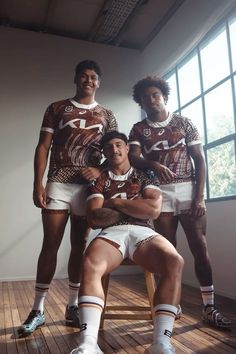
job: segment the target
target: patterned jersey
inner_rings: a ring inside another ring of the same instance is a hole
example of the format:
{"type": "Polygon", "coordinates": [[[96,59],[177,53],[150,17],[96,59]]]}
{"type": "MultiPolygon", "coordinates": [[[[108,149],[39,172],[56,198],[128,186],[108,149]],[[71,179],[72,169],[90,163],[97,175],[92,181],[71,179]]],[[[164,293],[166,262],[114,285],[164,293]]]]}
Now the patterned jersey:
{"type": "Polygon", "coordinates": [[[46,111],[44,117],[41,130],[52,133],[53,137],[50,160],[48,178],[49,182],[78,183],[86,183],[80,175],[80,167],[97,167],[100,163],[102,155],[100,145],[100,140],[105,133],[112,130],[117,130],[117,122],[112,112],[103,107],[96,102],[90,105],[86,105],[80,104],[72,99],[66,99],[51,104],[46,111]]]}
{"type": "Polygon", "coordinates": [[[190,119],[176,114],[171,114],[164,122],[152,122],[147,118],[133,125],[129,138],[129,143],[141,146],[143,157],[148,160],[156,161],[166,166],[177,175],[174,183],[186,181],[190,181],[194,179],[194,171],[190,155],[189,156],[188,147],[197,144],[201,144],[200,137],[196,127],[195,127],[190,119]]]}
{"type": "MultiPolygon", "coordinates": [[[[98,178],[95,183],[88,188],[88,200],[95,197],[100,197],[105,199],[105,200],[114,198],[131,199],[142,198],[142,195],[145,188],[151,188],[159,190],[158,183],[150,180],[144,172],[134,169],[132,166],[129,171],[124,175],[119,176],[115,175],[109,170],[104,171],[98,178]]],[[[131,224],[152,227],[149,219],[144,220],[136,218],[123,214],[123,219],[119,222],[114,225],[131,224]]]]}

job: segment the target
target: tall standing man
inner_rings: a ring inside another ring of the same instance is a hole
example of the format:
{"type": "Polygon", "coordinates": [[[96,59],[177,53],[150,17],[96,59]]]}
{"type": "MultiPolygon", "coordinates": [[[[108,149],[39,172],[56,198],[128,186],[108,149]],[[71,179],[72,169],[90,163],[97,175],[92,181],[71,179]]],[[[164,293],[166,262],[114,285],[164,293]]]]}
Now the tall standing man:
{"type": "Polygon", "coordinates": [[[113,113],[100,105],[95,100],[95,94],[100,85],[101,71],[97,63],[90,60],[86,60],[79,63],[76,67],[74,81],[76,85],[76,95],[72,98],[62,100],[51,104],[46,111],[42,125],[38,144],[35,151],[34,168],[34,182],[33,199],[36,206],[42,209],[42,219],[44,234],[42,249],[38,261],[34,304],[28,317],[18,331],[19,335],[28,335],[45,323],[44,308],[44,300],[55,272],[57,261],[57,253],[61,243],[67,222],[70,216],[71,228],[71,249],[68,266],[69,286],[69,298],[65,314],[66,324],[79,327],[78,304],[78,293],[80,282],[80,267],[88,230],[85,211],[86,191],[89,181],[96,179],[100,173],[100,165],[101,157],[100,140],[105,133],[117,129],[117,123],[113,113]],[[47,184],[43,186],[43,178],[48,161],[49,151],[51,152],[47,184]]]}
{"type": "Polygon", "coordinates": [[[90,244],[85,252],[79,301],[79,311],[81,322],[79,346],[73,350],[70,354],[103,354],[97,343],[101,314],[104,306],[104,293],[102,285],[102,276],[111,272],[118,267],[124,258],[131,258],[137,264],[153,273],[158,273],[160,278],[158,288],[154,295],[154,308],[155,314],[154,323],[153,344],[145,350],[145,354],[174,354],[175,350],[171,343],[171,336],[177,310],[177,305],[180,300],[183,260],[171,243],[162,236],[156,233],[150,226],[150,219],[157,218],[161,209],[162,195],[157,183],[151,180],[142,172],[131,167],[128,157],[129,148],[127,138],[124,134],[115,131],[106,134],[102,140],[103,152],[108,161],[109,168],[102,173],[88,191],[88,218],[90,225],[94,228],[99,228],[103,229],[90,244]]]}
{"type": "Polygon", "coordinates": [[[206,242],[206,206],[204,200],[204,187],[206,171],[204,154],[198,131],[189,118],[170,113],[166,106],[170,90],[168,83],[164,79],[154,76],[149,76],[139,81],[133,88],[133,98],[147,114],[146,119],[133,125],[129,138],[130,148],[130,158],[135,167],[149,170],[159,179],[163,196],[163,202],[162,211],[158,219],[154,221],[155,229],[169,240],[176,247],[176,234],[179,221],[186,235],[189,246],[194,258],[196,275],[200,284],[201,293],[204,306],[202,314],[203,321],[218,328],[230,329],[231,321],[222,315],[215,307],[214,290],[212,276],[212,270],[206,242]]]}

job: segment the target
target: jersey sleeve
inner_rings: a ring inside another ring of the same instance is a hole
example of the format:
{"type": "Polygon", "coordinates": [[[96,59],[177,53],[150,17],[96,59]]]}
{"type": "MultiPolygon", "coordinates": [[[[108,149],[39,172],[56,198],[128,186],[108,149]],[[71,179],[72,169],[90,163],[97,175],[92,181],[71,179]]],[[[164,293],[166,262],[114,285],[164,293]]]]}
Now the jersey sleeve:
{"type": "Polygon", "coordinates": [[[186,141],[187,146],[191,146],[199,144],[201,144],[201,141],[199,133],[197,128],[194,124],[191,119],[187,118],[185,120],[186,141]]]}
{"type": "Polygon", "coordinates": [[[103,177],[102,179],[103,174],[101,174],[98,178],[98,179],[93,182],[93,183],[89,185],[87,192],[87,201],[93,198],[97,198],[96,197],[104,199],[103,190],[103,177]]]}
{"type": "Polygon", "coordinates": [[[129,136],[128,140],[130,145],[136,145],[141,146],[141,142],[140,135],[138,129],[137,124],[134,124],[129,134],[129,136]]]}
{"type": "Polygon", "coordinates": [[[55,114],[53,106],[53,104],[51,104],[46,110],[44,115],[42,124],[41,128],[41,132],[48,132],[53,134],[55,130],[56,126],[55,128],[56,121],[55,123],[55,114]]]}
{"type": "Polygon", "coordinates": [[[108,123],[107,127],[106,132],[107,133],[111,131],[115,131],[114,130],[118,131],[118,124],[116,118],[114,114],[111,110],[107,110],[107,119],[108,123]]]}
{"type": "Polygon", "coordinates": [[[160,190],[159,185],[160,185],[158,180],[157,178],[153,179],[147,178],[149,177],[145,174],[144,174],[142,182],[142,188],[143,190],[149,188],[157,190],[161,191],[160,190]]]}

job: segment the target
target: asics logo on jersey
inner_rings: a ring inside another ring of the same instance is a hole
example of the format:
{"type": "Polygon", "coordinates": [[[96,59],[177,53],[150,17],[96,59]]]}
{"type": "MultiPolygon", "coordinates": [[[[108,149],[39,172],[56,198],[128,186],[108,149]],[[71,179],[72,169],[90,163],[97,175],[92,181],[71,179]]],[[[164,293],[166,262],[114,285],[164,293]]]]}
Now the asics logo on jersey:
{"type": "Polygon", "coordinates": [[[82,110],[84,111],[79,111],[78,114],[81,115],[86,114],[86,110],[82,110]]]}
{"type": "Polygon", "coordinates": [[[117,188],[120,188],[124,186],[125,184],[125,182],[123,182],[119,184],[118,183],[117,188]]]}
{"type": "Polygon", "coordinates": [[[170,146],[168,140],[159,141],[152,145],[149,149],[145,146],[144,149],[147,155],[153,151],[165,150],[169,150],[174,148],[179,145],[182,146],[186,146],[185,139],[183,138],[180,140],[175,144],[170,146]]]}
{"type": "Polygon", "coordinates": [[[99,132],[103,132],[102,131],[103,126],[101,124],[97,124],[91,125],[86,127],[86,121],[87,120],[83,119],[76,118],[69,121],[64,124],[63,123],[63,118],[59,123],[59,129],[61,129],[61,130],[68,126],[70,126],[72,128],[78,128],[78,127],[82,129],[90,129],[97,128],[99,132]],[[77,124],[74,123],[76,122],[77,124]]]}
{"type": "Polygon", "coordinates": [[[159,136],[163,135],[165,131],[164,129],[161,129],[158,133],[159,136]]]}

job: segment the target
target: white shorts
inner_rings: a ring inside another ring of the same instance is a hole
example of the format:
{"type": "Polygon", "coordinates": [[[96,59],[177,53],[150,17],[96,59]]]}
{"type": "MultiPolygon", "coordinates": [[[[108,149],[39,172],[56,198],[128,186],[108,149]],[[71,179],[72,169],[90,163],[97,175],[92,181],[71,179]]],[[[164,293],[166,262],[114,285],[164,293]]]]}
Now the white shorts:
{"type": "Polygon", "coordinates": [[[75,215],[82,216],[86,216],[86,207],[87,189],[87,185],[79,184],[62,183],[54,182],[50,182],[46,184],[47,202],[47,209],[54,210],[68,210],[68,213],[75,215]]]}
{"type": "Polygon", "coordinates": [[[103,230],[97,235],[95,239],[98,238],[103,238],[111,241],[117,244],[120,251],[124,258],[128,258],[133,259],[133,255],[138,246],[140,246],[144,242],[149,240],[159,235],[155,231],[150,228],[142,226],[127,224],[129,225],[124,225],[112,226],[107,228],[103,230]]]}
{"type": "Polygon", "coordinates": [[[194,197],[195,189],[195,184],[192,182],[181,182],[183,183],[168,184],[164,185],[160,185],[160,188],[162,192],[163,199],[162,208],[161,212],[170,212],[174,214],[174,215],[178,215],[191,208],[191,204],[194,197]]]}

